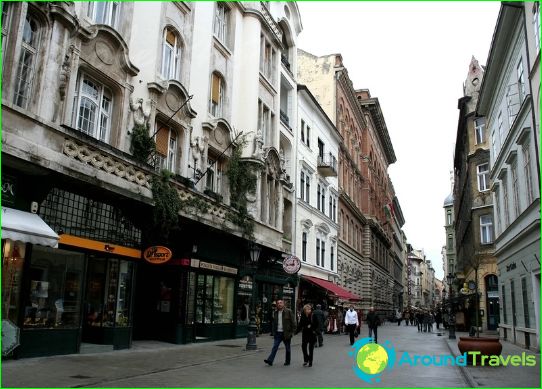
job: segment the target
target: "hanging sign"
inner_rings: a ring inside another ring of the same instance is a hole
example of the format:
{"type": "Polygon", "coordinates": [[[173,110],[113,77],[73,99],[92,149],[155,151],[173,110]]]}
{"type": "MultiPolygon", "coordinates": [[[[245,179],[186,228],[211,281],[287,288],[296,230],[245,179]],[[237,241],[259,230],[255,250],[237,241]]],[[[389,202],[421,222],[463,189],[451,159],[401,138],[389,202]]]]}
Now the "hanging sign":
{"type": "Polygon", "coordinates": [[[286,273],[291,274],[295,274],[299,271],[301,267],[301,263],[300,259],[296,256],[292,255],[284,259],[283,264],[283,268],[286,273]]]}
{"type": "Polygon", "coordinates": [[[146,261],[153,264],[162,264],[167,262],[172,258],[172,253],[170,249],[166,247],[162,246],[151,246],[144,251],[143,256],[146,261]]]}

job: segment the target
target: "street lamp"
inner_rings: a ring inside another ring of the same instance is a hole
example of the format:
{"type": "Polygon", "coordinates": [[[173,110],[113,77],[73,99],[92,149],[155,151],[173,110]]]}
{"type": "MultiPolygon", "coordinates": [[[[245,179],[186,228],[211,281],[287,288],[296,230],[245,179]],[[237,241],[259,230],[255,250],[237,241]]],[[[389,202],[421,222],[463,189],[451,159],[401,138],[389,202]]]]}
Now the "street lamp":
{"type": "Polygon", "coordinates": [[[256,350],[257,346],[256,342],[257,328],[255,318],[255,292],[256,286],[255,277],[257,269],[257,265],[258,261],[261,251],[261,247],[253,242],[249,245],[250,262],[250,266],[252,273],[252,291],[250,311],[250,321],[248,326],[247,339],[246,350],[256,350]]]}
{"type": "Polygon", "coordinates": [[[456,339],[455,332],[455,314],[453,306],[453,297],[454,289],[452,284],[455,278],[455,274],[449,273],[447,276],[448,283],[450,291],[450,295],[449,297],[450,301],[449,312],[449,339],[456,339]]]}

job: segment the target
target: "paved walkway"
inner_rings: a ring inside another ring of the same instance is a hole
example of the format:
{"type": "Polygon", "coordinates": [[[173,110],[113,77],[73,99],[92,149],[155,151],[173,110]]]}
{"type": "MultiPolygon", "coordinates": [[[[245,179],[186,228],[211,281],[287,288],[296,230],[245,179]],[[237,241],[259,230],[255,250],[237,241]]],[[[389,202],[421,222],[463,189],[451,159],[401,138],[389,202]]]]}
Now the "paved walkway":
{"type": "MultiPolygon", "coordinates": [[[[505,357],[511,355],[521,355],[523,351],[528,355],[535,355],[537,361],[536,366],[532,367],[514,366],[510,365],[506,366],[491,367],[485,366],[471,366],[461,367],[467,381],[471,387],[540,387],[540,355],[519,347],[509,342],[501,340],[503,347],[501,356],[505,357]]],[[[460,352],[457,346],[460,337],[468,337],[468,332],[457,332],[455,341],[448,339],[448,332],[446,331],[443,336],[453,354],[457,356],[460,352]]],[[[483,332],[480,336],[484,336],[483,332]]]]}
{"type": "MultiPolygon", "coordinates": [[[[156,342],[134,342],[133,349],[91,354],[82,354],[3,361],[2,366],[2,387],[469,387],[468,378],[458,366],[397,366],[390,372],[385,372],[380,383],[368,384],[356,377],[352,370],[353,359],[347,354],[350,349],[347,335],[325,335],[323,348],[315,349],[314,367],[302,367],[302,356],[300,348],[301,335],[294,337],[292,361],[291,366],[283,366],[284,348],[280,349],[274,364],[271,368],[263,363],[272,345],[272,337],[263,334],[257,340],[259,351],[244,351],[246,339],[240,339],[184,345],[173,345],[156,342]]],[[[450,355],[447,338],[433,333],[418,333],[416,328],[388,324],[379,328],[379,343],[389,339],[399,356],[405,351],[411,354],[450,355]]],[[[365,336],[366,328],[362,328],[361,337],[365,336]]],[[[500,386],[483,383],[481,385],[500,386]]]]}

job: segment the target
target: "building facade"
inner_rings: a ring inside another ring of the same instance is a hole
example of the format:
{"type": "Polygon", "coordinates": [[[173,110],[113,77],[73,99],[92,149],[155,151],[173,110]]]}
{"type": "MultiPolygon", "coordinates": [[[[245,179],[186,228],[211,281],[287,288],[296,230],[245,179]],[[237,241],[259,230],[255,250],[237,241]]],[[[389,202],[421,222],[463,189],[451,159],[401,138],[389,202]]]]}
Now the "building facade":
{"type": "Polygon", "coordinates": [[[21,346],[15,351],[19,357],[77,352],[82,342],[107,344],[116,349],[130,347],[131,339],[154,339],[177,343],[244,336],[249,316],[249,303],[254,293],[261,332],[268,329],[267,313],[273,300],[280,297],[293,307],[298,278],[282,271],[282,258],[293,253],[294,197],[292,179],[295,175],[295,135],[291,125],[297,116],[296,42],[302,26],[296,3],[198,3],[180,2],[146,3],[102,2],[29,3],[2,3],[3,81],[2,183],[7,183],[2,210],[16,221],[39,216],[50,228],[52,249],[36,243],[30,230],[9,240],[3,217],[3,273],[11,277],[3,283],[4,316],[21,328],[21,346]],[[168,230],[151,228],[169,204],[158,199],[159,186],[172,188],[182,204],[168,230]],[[255,175],[255,191],[247,190],[246,199],[234,196],[232,159],[240,160],[237,171],[255,175]],[[169,248],[172,260],[159,266],[143,259],[144,249],[157,244],[169,248]],[[133,145],[136,139],[153,139],[155,147],[149,156],[133,145]],[[259,255],[255,264],[250,264],[249,248],[257,246],[259,255]],[[253,218],[253,223],[243,223],[243,211],[253,218]]]}
{"type": "Polygon", "coordinates": [[[490,177],[494,204],[495,234],[495,253],[498,263],[499,278],[498,293],[501,301],[499,330],[501,337],[527,348],[538,349],[540,340],[540,178],[538,160],[540,150],[538,121],[539,107],[534,105],[539,97],[540,79],[529,81],[532,75],[528,70],[540,55],[539,40],[534,38],[539,32],[539,8],[531,3],[512,4],[503,3],[500,10],[476,110],[477,115],[485,118],[490,147],[490,177]]]}

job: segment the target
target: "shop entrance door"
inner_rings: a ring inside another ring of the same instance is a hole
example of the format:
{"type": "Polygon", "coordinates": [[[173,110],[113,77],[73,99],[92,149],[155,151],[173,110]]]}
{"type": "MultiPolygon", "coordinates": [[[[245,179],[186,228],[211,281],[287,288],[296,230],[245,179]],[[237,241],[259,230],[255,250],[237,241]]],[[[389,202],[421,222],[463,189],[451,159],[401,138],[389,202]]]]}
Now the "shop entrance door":
{"type": "Polygon", "coordinates": [[[181,275],[179,270],[171,266],[162,266],[142,264],[138,272],[137,281],[136,303],[134,310],[134,339],[143,340],[156,340],[174,343],[177,343],[176,336],[177,326],[179,322],[179,293],[181,275]]]}

